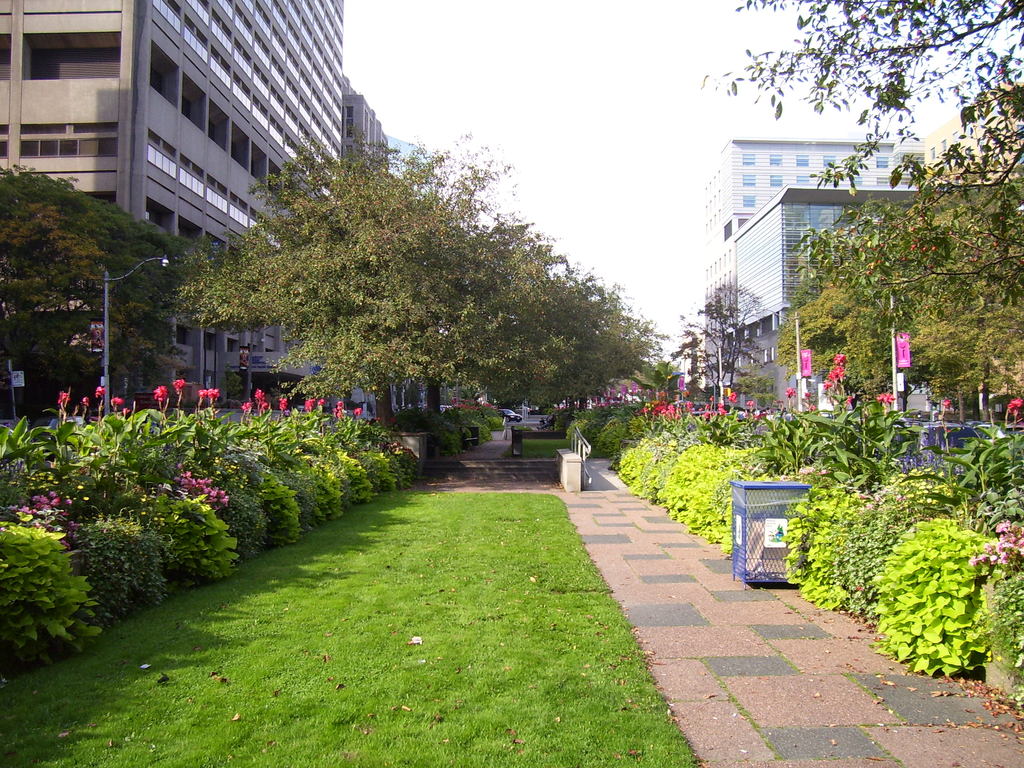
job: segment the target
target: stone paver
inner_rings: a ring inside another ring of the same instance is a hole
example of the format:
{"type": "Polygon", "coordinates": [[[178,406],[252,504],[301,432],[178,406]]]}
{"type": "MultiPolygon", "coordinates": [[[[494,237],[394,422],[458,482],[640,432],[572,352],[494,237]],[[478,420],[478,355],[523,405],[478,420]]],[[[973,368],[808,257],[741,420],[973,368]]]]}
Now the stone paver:
{"type": "Polygon", "coordinates": [[[808,758],[823,759],[852,757],[869,758],[882,758],[886,754],[858,728],[848,727],[837,728],[774,728],[765,730],[765,736],[783,758],[792,759],[804,759],[808,758]]]}
{"type": "MultiPolygon", "coordinates": [[[[656,505],[644,503],[624,489],[578,494],[556,493],[563,499],[589,553],[634,628],[633,632],[673,716],[704,768],[1024,768],[1024,742],[1013,730],[987,713],[980,700],[963,695],[959,687],[907,673],[903,666],[872,651],[873,632],[845,615],[821,610],[785,584],[755,589],[732,579],[732,562],[716,547],[695,536],[656,505]]],[[[473,484],[448,483],[432,490],[490,490],[473,484]]],[[[613,474],[601,488],[622,488],[613,474]]],[[[499,451],[493,440],[480,449],[499,451]]]]}

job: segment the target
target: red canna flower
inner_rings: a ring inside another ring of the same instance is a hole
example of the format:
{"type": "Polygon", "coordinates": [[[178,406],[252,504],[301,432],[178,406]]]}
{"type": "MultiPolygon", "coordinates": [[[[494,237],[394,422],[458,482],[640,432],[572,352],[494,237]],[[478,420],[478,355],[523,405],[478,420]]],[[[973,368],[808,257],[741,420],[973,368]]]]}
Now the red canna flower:
{"type": "Polygon", "coordinates": [[[124,405],[124,399],[116,396],[111,398],[111,405],[116,408],[119,408],[124,405]]]}
{"type": "Polygon", "coordinates": [[[70,400],[70,390],[59,392],[57,400],[59,407],[64,408],[69,404],[70,400]]]}
{"type": "Polygon", "coordinates": [[[735,392],[730,392],[728,396],[728,398],[731,403],[735,403],[736,402],[738,398],[738,394],[735,392]]]}
{"type": "Polygon", "coordinates": [[[86,396],[81,399],[81,403],[84,407],[88,408],[90,405],[90,400],[88,396],[86,396]]]}
{"type": "Polygon", "coordinates": [[[890,405],[895,402],[895,395],[887,392],[888,393],[882,393],[876,396],[877,402],[882,403],[886,405],[890,405]]]}
{"type": "Polygon", "coordinates": [[[278,401],[278,406],[279,410],[283,411],[287,411],[289,409],[288,404],[288,399],[285,397],[280,397],[278,401]]]}
{"type": "Polygon", "coordinates": [[[746,402],[746,407],[750,409],[754,409],[757,405],[755,400],[749,400],[747,401],[746,402]]]}
{"type": "Polygon", "coordinates": [[[218,401],[220,397],[221,393],[218,388],[212,388],[207,390],[207,395],[210,400],[211,405],[218,401]]]}
{"type": "Polygon", "coordinates": [[[358,407],[354,409],[353,413],[356,418],[360,417],[362,413],[362,408],[358,407]]]}
{"type": "Polygon", "coordinates": [[[950,410],[953,402],[949,399],[944,399],[941,404],[942,410],[950,410]]]}
{"type": "Polygon", "coordinates": [[[243,403],[241,407],[242,411],[246,414],[251,414],[253,407],[253,403],[250,401],[246,401],[248,402],[243,403]]]}
{"type": "Polygon", "coordinates": [[[174,389],[177,393],[181,393],[186,385],[186,381],[180,378],[173,381],[172,385],[174,389]]]}
{"type": "Polygon", "coordinates": [[[312,412],[316,406],[315,405],[315,399],[306,399],[304,403],[304,410],[307,412],[312,412]]]}
{"type": "Polygon", "coordinates": [[[266,396],[264,392],[260,389],[256,389],[253,395],[254,399],[258,402],[262,402],[266,400],[266,396]]]}
{"type": "Polygon", "coordinates": [[[787,398],[791,398],[795,396],[796,394],[796,390],[792,387],[788,387],[785,391],[787,398]]]}
{"type": "Polygon", "coordinates": [[[98,386],[95,391],[95,398],[100,401],[104,396],[106,389],[102,386],[98,386]]]}
{"type": "Polygon", "coordinates": [[[168,388],[164,385],[159,385],[153,392],[154,397],[161,406],[165,404],[169,397],[169,393],[168,388]]]}

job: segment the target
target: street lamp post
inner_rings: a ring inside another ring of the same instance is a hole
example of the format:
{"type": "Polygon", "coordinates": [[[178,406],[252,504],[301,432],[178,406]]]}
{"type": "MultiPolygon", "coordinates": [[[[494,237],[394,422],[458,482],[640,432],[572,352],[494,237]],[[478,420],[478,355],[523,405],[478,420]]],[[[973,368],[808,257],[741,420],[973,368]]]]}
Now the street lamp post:
{"type": "Polygon", "coordinates": [[[109,358],[109,284],[125,279],[149,262],[159,261],[165,268],[169,262],[166,256],[148,258],[139,262],[127,272],[116,278],[111,278],[107,269],[104,269],[103,278],[103,322],[102,367],[101,385],[103,389],[103,414],[108,415],[110,408],[109,358]]]}

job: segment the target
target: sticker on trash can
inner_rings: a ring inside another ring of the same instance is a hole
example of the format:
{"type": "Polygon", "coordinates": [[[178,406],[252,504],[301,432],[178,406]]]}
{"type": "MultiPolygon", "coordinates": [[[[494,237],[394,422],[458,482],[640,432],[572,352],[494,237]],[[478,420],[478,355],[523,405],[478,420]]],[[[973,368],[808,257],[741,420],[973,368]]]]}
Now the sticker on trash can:
{"type": "Polygon", "coordinates": [[[742,516],[737,514],[734,521],[734,527],[735,547],[741,547],[743,543],[742,538],[742,532],[743,520],[742,516]]]}
{"type": "Polygon", "coordinates": [[[764,546],[767,548],[783,548],[787,546],[784,540],[788,525],[788,519],[784,518],[765,518],[765,541],[764,546]]]}

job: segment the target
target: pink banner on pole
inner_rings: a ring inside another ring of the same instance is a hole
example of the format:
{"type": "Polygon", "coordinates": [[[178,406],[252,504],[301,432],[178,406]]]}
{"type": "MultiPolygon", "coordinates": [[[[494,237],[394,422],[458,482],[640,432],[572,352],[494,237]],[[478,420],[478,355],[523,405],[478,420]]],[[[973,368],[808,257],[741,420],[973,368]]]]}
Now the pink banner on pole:
{"type": "Polygon", "coordinates": [[[911,359],[910,338],[909,333],[897,333],[896,340],[896,364],[898,369],[909,368],[912,366],[911,359]]]}
{"type": "Polygon", "coordinates": [[[678,378],[678,383],[677,381],[678,389],[681,391],[685,390],[686,386],[685,381],[685,375],[680,374],[678,378]]]}
{"type": "Polygon", "coordinates": [[[801,369],[800,373],[801,377],[810,377],[813,375],[812,358],[812,350],[808,349],[804,349],[800,351],[800,359],[801,369]]]}

